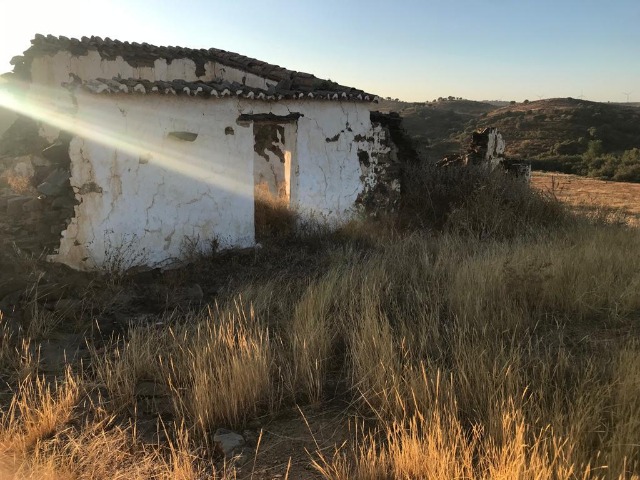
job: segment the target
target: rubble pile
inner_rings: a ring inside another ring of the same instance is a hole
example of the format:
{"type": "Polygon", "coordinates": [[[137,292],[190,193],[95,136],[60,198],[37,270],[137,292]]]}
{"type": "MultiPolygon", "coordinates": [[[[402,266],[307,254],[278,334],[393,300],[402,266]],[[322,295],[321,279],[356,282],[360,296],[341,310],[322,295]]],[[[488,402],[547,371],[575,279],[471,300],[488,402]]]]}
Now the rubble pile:
{"type": "Polygon", "coordinates": [[[11,147],[17,136],[23,141],[29,129],[33,129],[37,137],[37,128],[27,122],[18,125],[20,133],[15,128],[7,131],[0,140],[0,190],[0,232],[4,233],[4,241],[13,243],[22,250],[37,256],[54,252],[59,247],[61,232],[66,229],[74,214],[75,196],[69,181],[70,176],[69,137],[62,133],[56,142],[43,148],[40,142],[27,142],[21,152],[11,147]],[[21,153],[18,157],[4,152],[21,153]]]}

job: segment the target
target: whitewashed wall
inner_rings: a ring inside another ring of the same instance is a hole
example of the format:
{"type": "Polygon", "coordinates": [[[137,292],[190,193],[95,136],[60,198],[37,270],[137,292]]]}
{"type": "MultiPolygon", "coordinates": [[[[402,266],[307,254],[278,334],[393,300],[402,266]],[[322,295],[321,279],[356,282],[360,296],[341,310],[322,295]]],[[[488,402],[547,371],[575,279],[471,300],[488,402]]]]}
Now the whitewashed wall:
{"type": "Polygon", "coordinates": [[[69,74],[72,73],[84,80],[103,78],[110,79],[114,77],[169,81],[180,79],[188,81],[222,79],[245,84],[252,87],[267,89],[269,85],[277,83],[249,73],[211,61],[205,63],[205,75],[196,76],[196,65],[193,60],[186,58],[177,58],[169,62],[164,59],[155,59],[153,67],[133,67],[120,56],[112,60],[102,58],[96,50],[89,50],[86,55],[73,55],[67,51],[60,51],[52,55],[45,55],[33,59],[31,66],[31,78],[32,82],[42,85],[57,87],[63,82],[69,81],[69,74]]]}
{"type": "Polygon", "coordinates": [[[84,135],[73,140],[70,149],[72,163],[71,182],[81,203],[71,224],[63,234],[59,254],[56,259],[77,268],[90,268],[104,265],[105,253],[123,244],[132,244],[141,263],[152,265],[181,255],[185,240],[218,238],[222,246],[247,246],[253,244],[253,148],[251,128],[236,126],[237,110],[231,101],[216,102],[212,109],[193,108],[200,103],[159,97],[105,97],[81,95],[78,99],[77,127],[84,135]],[[198,137],[192,142],[173,138],[168,135],[172,131],[197,133],[198,137]],[[227,126],[234,126],[234,135],[224,133],[227,126]]]}
{"type": "Polygon", "coordinates": [[[251,124],[235,122],[240,114],[272,113],[283,116],[296,111],[302,115],[297,122],[297,137],[292,147],[290,190],[291,206],[305,216],[337,224],[350,218],[356,212],[355,201],[365,187],[366,171],[359,163],[358,148],[376,149],[375,142],[363,143],[363,139],[372,134],[368,104],[352,102],[298,101],[268,102],[233,99],[206,99],[158,95],[97,95],[79,92],[73,102],[77,109],[72,118],[75,137],[71,145],[71,182],[79,202],[71,225],[63,232],[59,253],[53,259],[80,269],[108,267],[117,248],[127,247],[134,263],[154,265],[181,257],[186,240],[217,238],[223,247],[252,245],[254,241],[254,139],[251,124]],[[192,132],[199,136],[192,142],[170,138],[169,132],[192,132]]]}

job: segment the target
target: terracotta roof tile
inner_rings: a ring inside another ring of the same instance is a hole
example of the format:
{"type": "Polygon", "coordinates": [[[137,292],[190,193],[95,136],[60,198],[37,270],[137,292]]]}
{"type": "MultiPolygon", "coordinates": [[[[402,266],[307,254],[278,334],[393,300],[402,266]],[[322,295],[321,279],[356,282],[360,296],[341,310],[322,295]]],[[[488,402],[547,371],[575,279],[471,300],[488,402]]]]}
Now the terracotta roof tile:
{"type": "Polygon", "coordinates": [[[363,96],[376,97],[371,94],[316,77],[308,73],[294,71],[235,53],[215,48],[203,49],[195,49],[172,46],[156,46],[145,43],[127,42],[94,36],[90,37],[85,36],[80,39],[37,34],[22,57],[13,57],[14,71],[17,75],[27,75],[31,61],[35,57],[52,54],[65,49],[75,55],[83,55],[92,50],[97,51],[102,58],[113,59],[120,56],[133,67],[153,66],[155,59],[165,59],[168,63],[177,58],[188,58],[196,62],[196,71],[204,71],[204,64],[210,61],[245,71],[276,82],[291,82],[291,91],[314,92],[318,96],[318,90],[336,92],[359,92],[363,96]]]}
{"type": "Polygon", "coordinates": [[[99,94],[107,93],[112,94],[119,94],[123,93],[132,94],[148,94],[152,93],[195,96],[203,98],[236,97],[269,101],[288,99],[340,100],[363,101],[367,102],[376,101],[376,97],[354,89],[338,91],[321,90],[313,91],[287,90],[275,88],[268,91],[257,88],[248,87],[236,82],[219,81],[205,82],[190,82],[180,79],[169,82],[134,79],[122,79],[118,78],[108,79],[100,78],[79,83],[65,84],[70,88],[80,88],[89,92],[99,94]]]}

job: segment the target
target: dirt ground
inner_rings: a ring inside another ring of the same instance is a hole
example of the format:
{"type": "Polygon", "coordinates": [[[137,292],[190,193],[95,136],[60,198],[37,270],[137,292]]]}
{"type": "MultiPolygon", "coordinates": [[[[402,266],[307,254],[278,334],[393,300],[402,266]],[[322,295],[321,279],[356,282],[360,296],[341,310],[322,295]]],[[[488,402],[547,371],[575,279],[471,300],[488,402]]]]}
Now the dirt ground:
{"type": "Polygon", "coordinates": [[[629,223],[640,224],[640,183],[630,183],[607,181],[567,174],[543,172],[533,172],[532,185],[536,188],[554,194],[558,199],[571,205],[580,210],[593,211],[598,209],[615,210],[621,212],[629,223]]]}

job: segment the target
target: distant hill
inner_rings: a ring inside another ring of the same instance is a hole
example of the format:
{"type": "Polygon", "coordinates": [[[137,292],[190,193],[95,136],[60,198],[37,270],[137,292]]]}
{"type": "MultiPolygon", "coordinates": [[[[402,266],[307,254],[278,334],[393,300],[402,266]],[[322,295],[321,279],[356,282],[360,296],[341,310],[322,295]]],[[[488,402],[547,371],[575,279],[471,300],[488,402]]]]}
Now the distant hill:
{"type": "Polygon", "coordinates": [[[601,140],[604,153],[621,153],[629,149],[640,146],[640,108],[623,104],[608,104],[568,98],[549,99],[507,106],[493,111],[478,119],[477,126],[496,126],[507,140],[507,154],[512,156],[527,157],[535,157],[554,154],[567,155],[581,154],[587,152],[589,140],[601,140]]]}
{"type": "Polygon", "coordinates": [[[640,149],[640,131],[640,105],[632,103],[601,103],[569,98],[559,98],[508,104],[501,107],[489,102],[478,102],[466,100],[444,100],[436,102],[410,103],[382,101],[380,108],[398,111],[404,119],[405,128],[416,143],[419,152],[425,159],[438,160],[448,153],[457,153],[465,147],[473,130],[489,126],[496,126],[501,131],[506,142],[506,154],[510,157],[532,160],[534,169],[559,171],[606,178],[640,181],[640,149]]]}
{"type": "Polygon", "coordinates": [[[422,157],[434,160],[441,159],[445,154],[457,152],[461,149],[460,136],[465,130],[473,129],[477,123],[478,119],[499,107],[489,103],[466,100],[446,100],[435,102],[416,103],[398,102],[385,100],[380,102],[379,109],[384,112],[397,111],[403,118],[403,125],[416,144],[416,148],[422,157]]]}

